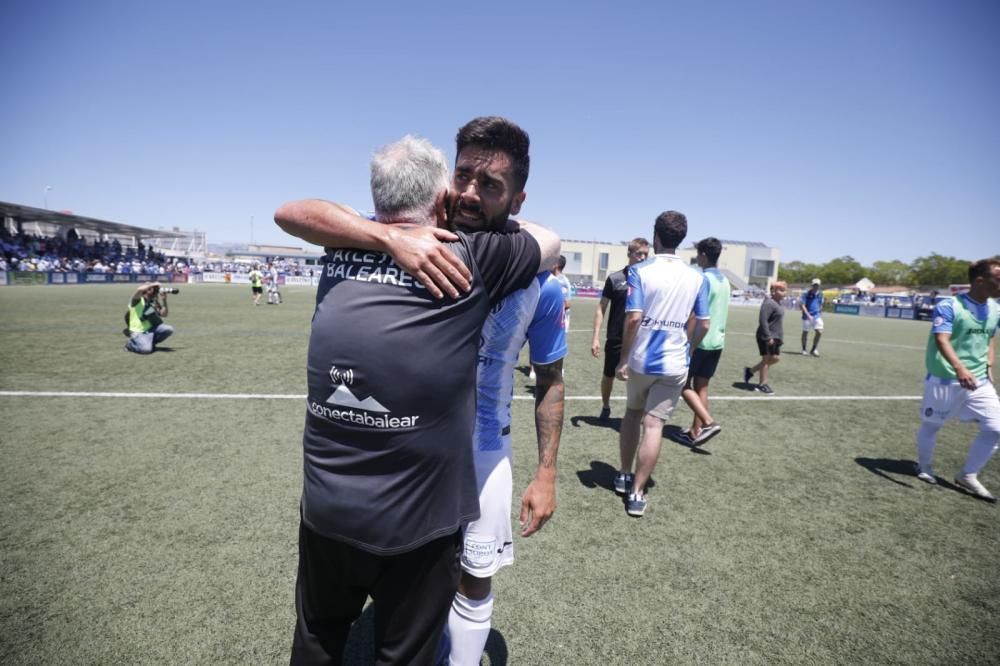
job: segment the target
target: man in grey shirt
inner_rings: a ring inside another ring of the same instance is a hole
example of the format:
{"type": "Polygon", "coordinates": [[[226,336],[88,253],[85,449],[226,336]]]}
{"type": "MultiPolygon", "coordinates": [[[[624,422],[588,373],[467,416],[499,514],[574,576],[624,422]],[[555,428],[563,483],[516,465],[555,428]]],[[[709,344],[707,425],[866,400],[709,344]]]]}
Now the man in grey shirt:
{"type": "MultiPolygon", "coordinates": [[[[433,225],[443,219],[448,179],[444,155],[424,141],[408,137],[379,151],[372,160],[372,188],[377,220],[358,249],[328,249],[317,295],[308,355],[308,389],[296,604],[297,620],[291,663],[340,663],[349,629],[370,595],[374,602],[376,664],[427,664],[431,661],[458,583],[462,526],[480,515],[470,441],[475,417],[475,382],[479,334],[490,309],[508,294],[531,283],[542,264],[558,251],[558,240],[551,232],[455,234],[446,249],[473,278],[468,292],[442,300],[385,252],[390,238],[406,232],[396,224],[433,225]],[[435,391],[421,390],[428,376],[435,377],[435,391]]],[[[303,203],[283,206],[275,215],[280,226],[309,230],[308,215],[301,216],[303,203]]]]}

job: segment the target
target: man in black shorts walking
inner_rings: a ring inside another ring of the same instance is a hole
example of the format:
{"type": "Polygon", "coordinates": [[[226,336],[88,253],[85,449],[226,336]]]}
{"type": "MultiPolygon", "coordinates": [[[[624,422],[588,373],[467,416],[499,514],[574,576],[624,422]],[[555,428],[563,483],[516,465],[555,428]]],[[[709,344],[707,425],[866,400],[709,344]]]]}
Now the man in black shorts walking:
{"type": "Polygon", "coordinates": [[[649,242],[644,238],[639,237],[632,240],[628,245],[628,266],[607,276],[599,305],[594,315],[591,351],[595,358],[599,358],[601,349],[599,335],[606,311],[610,303],[610,310],[608,317],[603,374],[600,387],[602,402],[600,421],[607,421],[610,416],[610,398],[616,370],[619,364],[625,317],[625,304],[628,291],[627,274],[629,267],[646,259],[649,251],[649,242]]]}

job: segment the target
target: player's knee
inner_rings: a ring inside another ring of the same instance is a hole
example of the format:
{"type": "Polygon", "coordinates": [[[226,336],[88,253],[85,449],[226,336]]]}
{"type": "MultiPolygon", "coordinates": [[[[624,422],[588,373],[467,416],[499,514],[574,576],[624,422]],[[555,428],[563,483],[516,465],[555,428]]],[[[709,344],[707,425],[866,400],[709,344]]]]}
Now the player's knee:
{"type": "Polygon", "coordinates": [[[988,418],[981,422],[980,426],[981,432],[992,435],[995,441],[1000,439],[1000,417],[988,418]]]}
{"type": "Polygon", "coordinates": [[[477,600],[487,599],[491,592],[491,577],[481,578],[473,576],[463,571],[458,590],[461,594],[470,599],[477,600]]]}

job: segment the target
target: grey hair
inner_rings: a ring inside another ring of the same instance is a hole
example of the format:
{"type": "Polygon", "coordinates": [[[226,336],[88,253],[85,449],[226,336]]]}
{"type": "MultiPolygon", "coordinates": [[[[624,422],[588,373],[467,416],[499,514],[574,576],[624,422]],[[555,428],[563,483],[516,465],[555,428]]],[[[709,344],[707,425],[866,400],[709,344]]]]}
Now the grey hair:
{"type": "Polygon", "coordinates": [[[410,135],[406,136],[378,150],[373,156],[370,163],[372,195],[376,216],[380,221],[398,221],[403,220],[423,224],[434,223],[434,205],[438,194],[448,186],[449,179],[448,166],[444,154],[427,140],[410,135]]]}

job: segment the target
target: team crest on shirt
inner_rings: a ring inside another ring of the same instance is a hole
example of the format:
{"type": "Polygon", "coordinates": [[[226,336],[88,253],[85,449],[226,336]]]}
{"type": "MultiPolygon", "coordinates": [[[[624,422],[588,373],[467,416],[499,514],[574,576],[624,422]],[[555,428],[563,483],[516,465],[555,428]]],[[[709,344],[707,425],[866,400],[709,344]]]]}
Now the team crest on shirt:
{"type": "Polygon", "coordinates": [[[941,316],[937,316],[939,317],[935,317],[933,321],[933,325],[936,327],[942,326],[945,322],[944,318],[941,316]]]}
{"type": "Polygon", "coordinates": [[[924,416],[928,417],[932,416],[933,412],[932,408],[929,407],[925,409],[924,416]]]}

